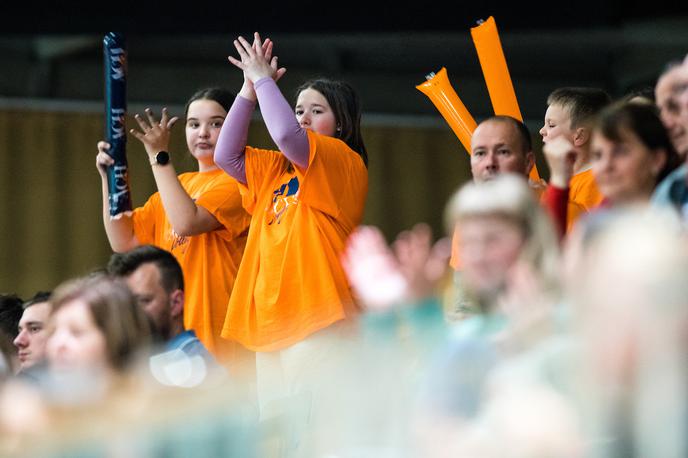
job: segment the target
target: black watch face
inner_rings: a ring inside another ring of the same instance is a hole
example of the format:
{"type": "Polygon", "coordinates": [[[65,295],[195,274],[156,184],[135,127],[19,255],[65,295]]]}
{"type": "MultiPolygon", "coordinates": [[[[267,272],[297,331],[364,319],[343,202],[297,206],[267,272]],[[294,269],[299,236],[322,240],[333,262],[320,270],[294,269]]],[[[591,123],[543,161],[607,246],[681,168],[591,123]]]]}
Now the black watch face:
{"type": "Polygon", "coordinates": [[[156,160],[158,164],[164,165],[168,163],[169,161],[169,154],[164,151],[160,151],[156,156],[156,160]]]}

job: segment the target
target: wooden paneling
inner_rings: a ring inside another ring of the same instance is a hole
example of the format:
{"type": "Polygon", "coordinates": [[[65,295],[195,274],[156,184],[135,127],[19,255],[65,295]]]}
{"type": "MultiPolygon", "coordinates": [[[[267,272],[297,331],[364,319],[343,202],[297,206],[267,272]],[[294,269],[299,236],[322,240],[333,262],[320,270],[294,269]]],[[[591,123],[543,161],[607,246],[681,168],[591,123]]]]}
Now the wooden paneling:
{"type": "MultiPolygon", "coordinates": [[[[103,134],[102,116],[94,113],[58,112],[13,109],[0,112],[0,292],[16,292],[25,298],[40,289],[51,289],[67,278],[84,274],[105,264],[111,252],[102,227],[100,181],[95,165],[96,144],[103,134]]],[[[442,214],[444,205],[451,193],[470,176],[467,155],[449,128],[434,127],[382,126],[377,124],[363,128],[370,159],[370,183],[364,223],[379,226],[389,238],[421,221],[429,222],[438,238],[442,231],[442,214]]],[[[141,205],[156,189],[142,145],[130,135],[127,148],[134,205],[141,205]]],[[[195,163],[187,152],[182,124],[174,129],[170,150],[178,173],[193,170],[195,163]]],[[[255,121],[250,129],[249,142],[258,147],[275,148],[263,124],[255,121]]]]}

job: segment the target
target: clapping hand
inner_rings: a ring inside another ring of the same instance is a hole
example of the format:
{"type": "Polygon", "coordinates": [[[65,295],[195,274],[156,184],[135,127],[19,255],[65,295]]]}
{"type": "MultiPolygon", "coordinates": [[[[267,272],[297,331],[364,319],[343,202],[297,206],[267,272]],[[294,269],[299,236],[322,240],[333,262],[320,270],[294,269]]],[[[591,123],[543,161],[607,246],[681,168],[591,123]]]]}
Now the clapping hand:
{"type": "Polygon", "coordinates": [[[432,231],[429,225],[423,223],[419,223],[409,230],[401,232],[393,243],[392,247],[398,261],[400,269],[408,284],[407,293],[409,300],[418,301],[438,294],[439,285],[448,268],[451,251],[451,239],[443,238],[434,243],[432,239],[432,231]]]}
{"type": "Polygon", "coordinates": [[[374,226],[359,226],[349,237],[342,258],[342,265],[356,296],[368,310],[385,311],[402,302],[406,294],[408,285],[395,256],[380,230],[374,226]]]}
{"type": "Polygon", "coordinates": [[[240,60],[228,55],[229,61],[244,72],[244,76],[246,81],[253,83],[264,77],[272,77],[275,81],[279,80],[286,71],[285,67],[279,68],[277,56],[272,56],[273,42],[268,38],[263,42],[258,32],[254,33],[254,42],[251,44],[241,36],[233,42],[238,52],[240,60]]]}
{"type": "Polygon", "coordinates": [[[400,234],[390,247],[379,229],[373,226],[359,226],[349,237],[342,259],[342,264],[351,285],[357,296],[369,310],[387,310],[404,303],[413,303],[438,294],[439,284],[447,269],[451,247],[450,239],[444,238],[433,244],[430,226],[421,223],[400,234]]]}

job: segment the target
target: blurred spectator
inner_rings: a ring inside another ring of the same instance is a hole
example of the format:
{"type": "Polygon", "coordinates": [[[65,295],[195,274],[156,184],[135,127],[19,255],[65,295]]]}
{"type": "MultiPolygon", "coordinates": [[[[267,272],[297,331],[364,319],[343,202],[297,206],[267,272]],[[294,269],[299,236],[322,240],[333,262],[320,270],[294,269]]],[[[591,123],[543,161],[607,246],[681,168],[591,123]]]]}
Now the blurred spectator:
{"type": "Polygon", "coordinates": [[[2,331],[0,329],[0,386],[4,380],[11,376],[16,372],[17,360],[16,350],[12,343],[11,338],[2,331]]]}
{"type": "MultiPolygon", "coordinates": [[[[592,153],[593,173],[598,186],[605,198],[598,208],[649,204],[658,184],[680,165],[680,160],[666,130],[653,106],[626,102],[617,102],[604,109],[599,115],[593,132],[592,153]]],[[[556,139],[545,147],[544,151],[551,169],[554,183],[568,183],[572,172],[570,165],[571,144],[563,139],[556,139]]],[[[562,208],[565,199],[564,194],[556,193],[560,197],[554,207],[562,208]]],[[[558,216],[560,226],[565,225],[566,213],[555,212],[558,216]]],[[[550,185],[548,192],[556,187],[550,185]]]]}
{"type": "Polygon", "coordinates": [[[646,86],[641,88],[633,90],[628,93],[621,99],[626,102],[643,104],[648,105],[655,105],[655,88],[652,86],[646,86]]]}
{"type": "Polygon", "coordinates": [[[45,347],[50,367],[52,387],[59,390],[58,395],[75,396],[103,395],[100,390],[107,390],[113,378],[130,367],[136,357],[149,351],[152,339],[149,321],[125,283],[102,275],[94,276],[67,281],[56,288],[51,298],[53,309],[51,316],[52,332],[45,347]]]}
{"type": "Polygon", "coordinates": [[[18,328],[19,333],[13,342],[18,351],[18,358],[20,363],[19,372],[25,375],[29,375],[33,368],[40,370],[44,369],[46,361],[46,354],[45,349],[47,340],[49,336],[48,321],[52,307],[49,301],[51,292],[39,291],[30,299],[23,304],[24,311],[20,320],[18,328]]]}
{"type": "MultiPolygon", "coordinates": [[[[684,163],[663,180],[657,187],[653,196],[653,202],[657,205],[666,205],[673,206],[681,216],[683,220],[688,222],[688,166],[684,157],[684,163]]],[[[672,105],[675,98],[678,105],[679,115],[677,120],[671,119],[671,121],[683,128],[684,133],[688,131],[688,58],[675,70],[676,78],[675,88],[672,92],[672,105]]]]}
{"type": "Polygon", "coordinates": [[[667,133],[654,108],[646,105],[621,103],[610,106],[601,113],[593,136],[593,171],[599,187],[606,199],[606,205],[624,205],[636,203],[648,203],[657,185],[676,168],[680,165],[680,160],[667,133]]]}
{"type": "MultiPolygon", "coordinates": [[[[157,333],[163,341],[164,351],[151,360],[152,368],[157,367],[157,361],[164,365],[177,364],[188,365],[192,368],[185,379],[195,379],[202,380],[209,369],[220,369],[214,357],[210,354],[192,330],[184,330],[183,313],[185,301],[184,282],[181,266],[170,252],[151,245],[142,245],[126,252],[113,254],[108,264],[109,273],[123,279],[134,294],[138,304],[150,319],[157,333]]],[[[178,384],[183,382],[177,379],[178,384]]]]}
{"type": "Polygon", "coordinates": [[[581,345],[578,374],[581,383],[579,396],[590,447],[589,456],[686,456],[688,449],[685,433],[688,415],[688,399],[685,388],[688,383],[686,344],[688,324],[688,256],[686,236],[673,215],[650,208],[618,210],[593,218],[580,228],[582,233],[578,240],[579,255],[569,270],[568,288],[581,345]]]}
{"type": "Polygon", "coordinates": [[[0,294],[0,329],[2,331],[13,339],[18,335],[18,325],[23,313],[22,305],[23,301],[20,297],[15,294],[0,294]]]}
{"type": "Polygon", "coordinates": [[[681,110],[678,98],[683,91],[683,87],[684,83],[681,76],[682,71],[680,62],[676,61],[668,64],[665,71],[660,76],[655,87],[655,94],[656,104],[660,111],[661,119],[668,132],[675,149],[681,158],[685,159],[688,152],[688,131],[684,122],[681,121],[681,110]]]}
{"type": "Polygon", "coordinates": [[[459,236],[459,253],[462,260],[461,285],[466,294],[474,299],[470,302],[477,305],[479,313],[497,316],[507,316],[516,322],[525,323],[532,317],[540,314],[543,304],[548,312],[558,293],[558,242],[551,222],[540,206],[524,180],[514,175],[508,175],[485,183],[469,183],[453,196],[447,206],[446,221],[454,227],[459,236]]]}

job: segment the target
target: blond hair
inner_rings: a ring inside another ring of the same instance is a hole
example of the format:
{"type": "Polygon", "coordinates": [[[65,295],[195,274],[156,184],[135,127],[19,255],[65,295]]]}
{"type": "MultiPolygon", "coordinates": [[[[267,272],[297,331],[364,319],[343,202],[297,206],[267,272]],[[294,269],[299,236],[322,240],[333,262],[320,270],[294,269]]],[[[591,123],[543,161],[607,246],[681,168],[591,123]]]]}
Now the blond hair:
{"type": "Polygon", "coordinates": [[[479,183],[470,182],[461,187],[451,198],[445,209],[445,223],[449,234],[453,233],[456,225],[469,218],[489,216],[499,216],[514,223],[521,229],[524,239],[524,247],[519,258],[532,268],[547,289],[558,289],[559,279],[559,249],[557,236],[551,221],[536,199],[533,191],[523,177],[515,174],[502,174],[494,179],[479,183]]]}

